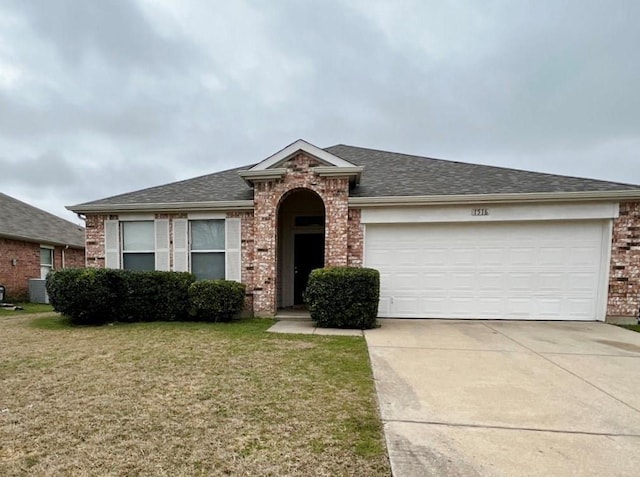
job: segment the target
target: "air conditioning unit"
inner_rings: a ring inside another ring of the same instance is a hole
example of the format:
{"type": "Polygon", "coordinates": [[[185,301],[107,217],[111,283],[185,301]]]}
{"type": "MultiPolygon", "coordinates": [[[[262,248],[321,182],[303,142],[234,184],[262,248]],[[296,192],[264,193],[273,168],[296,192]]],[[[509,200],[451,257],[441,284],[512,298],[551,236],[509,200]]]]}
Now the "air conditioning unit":
{"type": "Polygon", "coordinates": [[[48,295],[46,291],[46,279],[29,279],[29,290],[30,302],[35,303],[49,304],[49,299],[48,295]]]}

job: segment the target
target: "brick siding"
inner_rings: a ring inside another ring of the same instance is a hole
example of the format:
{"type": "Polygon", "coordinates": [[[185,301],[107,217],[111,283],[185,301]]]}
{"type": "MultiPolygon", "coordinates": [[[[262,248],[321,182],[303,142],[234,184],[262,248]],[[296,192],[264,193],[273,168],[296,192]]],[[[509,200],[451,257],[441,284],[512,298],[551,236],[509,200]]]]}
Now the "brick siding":
{"type": "Polygon", "coordinates": [[[364,232],[361,223],[361,209],[350,209],[348,213],[348,236],[347,247],[348,251],[347,262],[348,266],[357,267],[362,267],[363,261],[364,232]]]}
{"type": "Polygon", "coordinates": [[[267,316],[275,314],[277,305],[277,267],[276,260],[278,208],[289,192],[299,189],[311,190],[318,194],[324,203],[325,211],[325,266],[342,266],[348,264],[348,200],[349,182],[347,177],[321,177],[311,168],[320,163],[301,152],[282,165],[286,172],[283,178],[264,182],[256,181],[254,188],[254,272],[253,294],[254,312],[259,315],[267,316]]]}
{"type": "MultiPolygon", "coordinates": [[[[41,279],[40,256],[41,243],[38,243],[0,238],[0,285],[6,286],[6,295],[5,300],[12,300],[19,301],[28,300],[29,290],[29,279],[41,279]],[[15,265],[12,264],[15,258],[15,265]]],[[[85,259],[84,250],[57,246],[54,249],[54,269],[63,269],[62,258],[64,249],[64,264],[66,268],[77,268],[85,266],[85,259]]]]}
{"type": "Polygon", "coordinates": [[[640,310],[640,202],[620,203],[619,217],[614,220],[612,240],[607,317],[637,317],[640,310]]]}

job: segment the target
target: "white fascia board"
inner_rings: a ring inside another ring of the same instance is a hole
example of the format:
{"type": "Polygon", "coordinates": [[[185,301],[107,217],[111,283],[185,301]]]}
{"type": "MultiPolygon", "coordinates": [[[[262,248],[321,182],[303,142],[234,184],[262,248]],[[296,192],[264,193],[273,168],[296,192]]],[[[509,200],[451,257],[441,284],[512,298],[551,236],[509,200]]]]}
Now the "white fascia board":
{"type": "Polygon", "coordinates": [[[28,242],[38,244],[44,244],[52,246],[68,246],[69,248],[80,249],[85,249],[84,245],[77,244],[73,244],[59,241],[54,241],[37,237],[15,234],[0,233],[0,238],[5,238],[5,239],[28,242]]]}
{"type": "Polygon", "coordinates": [[[110,213],[133,212],[137,212],[151,211],[156,213],[171,212],[186,212],[200,210],[220,211],[241,210],[252,210],[254,205],[252,200],[239,200],[237,201],[188,202],[172,203],[146,203],[142,204],[138,203],[128,204],[102,204],[67,206],[66,208],[73,212],[83,214],[110,213]]]}
{"type": "Polygon", "coordinates": [[[321,176],[359,176],[365,168],[362,166],[339,167],[325,166],[317,166],[313,168],[314,172],[321,176]]]}
{"type": "Polygon", "coordinates": [[[354,167],[355,165],[336,156],[306,141],[299,139],[281,150],[252,167],[249,171],[255,171],[264,170],[276,165],[281,162],[291,157],[301,151],[313,156],[323,162],[333,166],[342,167],[354,167]]]}
{"type": "Polygon", "coordinates": [[[401,206],[440,204],[444,205],[451,204],[472,204],[540,202],[581,201],[591,201],[614,200],[618,201],[633,200],[640,200],[640,190],[608,191],[576,192],[542,193],[481,194],[455,195],[411,196],[365,197],[349,197],[349,206],[368,207],[401,206]]]}
{"type": "Polygon", "coordinates": [[[361,175],[364,168],[363,166],[340,167],[328,166],[317,166],[312,170],[322,177],[354,177],[357,185],[360,181],[361,175]]]}

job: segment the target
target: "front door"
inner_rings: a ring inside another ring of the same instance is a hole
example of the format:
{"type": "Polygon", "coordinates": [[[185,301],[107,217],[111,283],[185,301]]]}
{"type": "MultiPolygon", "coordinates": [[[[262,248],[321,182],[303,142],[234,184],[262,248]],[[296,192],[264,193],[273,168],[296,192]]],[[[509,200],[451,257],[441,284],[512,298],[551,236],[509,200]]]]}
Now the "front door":
{"type": "Polygon", "coordinates": [[[324,267],[324,233],[308,233],[306,234],[294,234],[294,305],[300,305],[304,304],[303,297],[303,293],[306,288],[310,272],[315,269],[324,267]]]}

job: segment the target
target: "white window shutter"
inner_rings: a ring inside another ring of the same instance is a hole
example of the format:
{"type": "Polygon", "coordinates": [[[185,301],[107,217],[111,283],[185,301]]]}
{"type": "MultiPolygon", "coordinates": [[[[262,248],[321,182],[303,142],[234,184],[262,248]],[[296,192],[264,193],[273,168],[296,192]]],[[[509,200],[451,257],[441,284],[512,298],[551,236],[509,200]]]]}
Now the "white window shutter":
{"type": "Polygon", "coordinates": [[[173,242],[174,246],[173,257],[174,257],[173,266],[173,271],[185,272],[189,271],[189,263],[188,256],[189,252],[188,237],[188,219],[173,219],[173,242]]]}
{"type": "Polygon", "coordinates": [[[241,220],[237,218],[227,218],[225,225],[225,279],[230,280],[241,282],[241,220]]]}
{"type": "Polygon", "coordinates": [[[169,247],[169,220],[165,219],[155,220],[155,269],[159,271],[169,271],[170,267],[169,258],[170,254],[169,247]]]}
{"type": "Polygon", "coordinates": [[[105,220],[104,224],[105,236],[105,268],[120,269],[120,253],[119,220],[105,220]]]}

